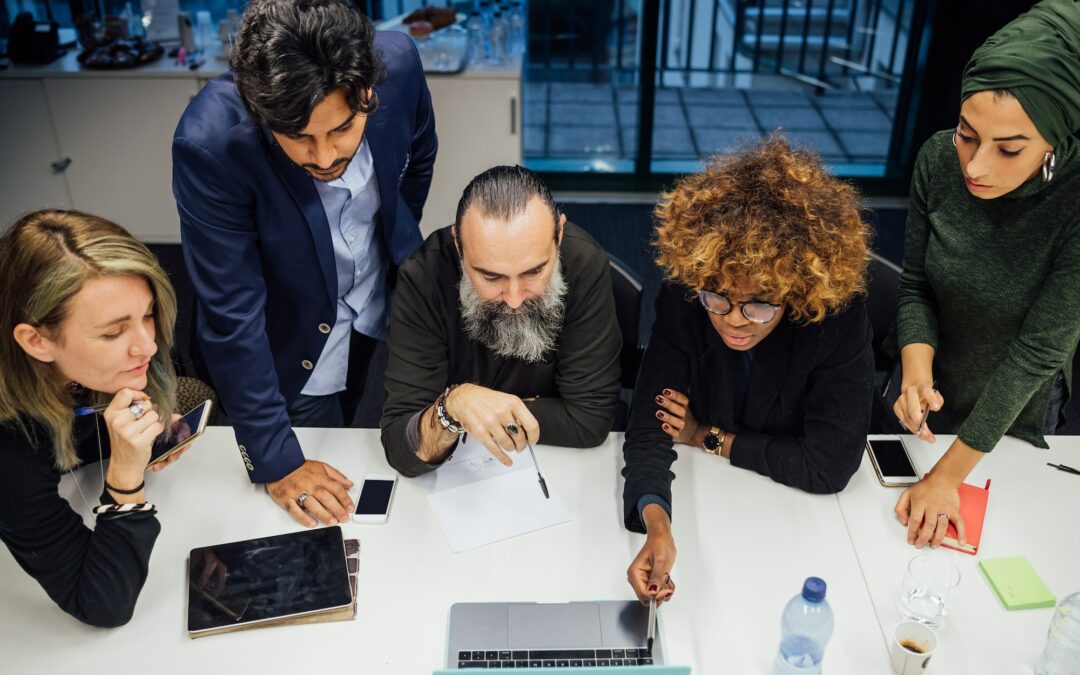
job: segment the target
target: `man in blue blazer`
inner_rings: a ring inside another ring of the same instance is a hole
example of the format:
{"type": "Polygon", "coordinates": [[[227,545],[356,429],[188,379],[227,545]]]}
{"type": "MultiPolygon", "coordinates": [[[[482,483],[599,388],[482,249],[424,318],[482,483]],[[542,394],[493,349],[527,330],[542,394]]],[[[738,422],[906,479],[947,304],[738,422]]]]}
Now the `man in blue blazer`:
{"type": "Polygon", "coordinates": [[[395,32],[375,34],[370,21],[345,0],[252,0],[245,11],[232,56],[232,71],[210,81],[190,104],[178,124],[173,141],[173,188],[180,216],[185,260],[197,294],[198,343],[210,376],[232,424],[251,481],[265,484],[272,499],[304,524],[348,522],[350,480],[328,464],[305,458],[292,426],[347,426],[355,413],[373,348],[386,332],[392,276],[398,266],[421,242],[418,224],[430,184],[437,146],[431,101],[415,46],[407,35],[395,32]]]}

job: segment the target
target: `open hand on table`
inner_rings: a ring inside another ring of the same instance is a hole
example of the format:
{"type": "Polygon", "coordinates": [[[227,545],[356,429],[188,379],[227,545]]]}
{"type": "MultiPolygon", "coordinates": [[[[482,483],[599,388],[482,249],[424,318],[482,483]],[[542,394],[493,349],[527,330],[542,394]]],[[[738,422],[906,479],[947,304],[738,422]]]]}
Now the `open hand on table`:
{"type": "Polygon", "coordinates": [[[266,484],[266,491],[277,504],[286,510],[298,521],[308,527],[313,527],[319,523],[330,525],[348,522],[353,503],[347,491],[354,483],[329,464],[314,460],[306,460],[302,465],[280,480],[266,484]],[[302,508],[297,502],[299,496],[307,492],[302,508]]]}
{"type": "Polygon", "coordinates": [[[907,541],[920,549],[927,545],[936,549],[945,537],[950,520],[955,524],[960,545],[966,544],[965,525],[959,511],[960,500],[959,493],[959,484],[941,475],[932,472],[924,478],[903,492],[895,508],[895,513],[901,524],[908,528],[907,541]]]}

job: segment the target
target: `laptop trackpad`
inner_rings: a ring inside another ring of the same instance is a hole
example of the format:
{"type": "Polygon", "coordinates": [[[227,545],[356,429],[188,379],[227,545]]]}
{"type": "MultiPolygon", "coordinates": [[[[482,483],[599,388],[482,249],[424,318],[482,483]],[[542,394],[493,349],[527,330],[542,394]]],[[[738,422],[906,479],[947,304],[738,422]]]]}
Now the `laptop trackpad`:
{"type": "Polygon", "coordinates": [[[598,605],[585,603],[568,604],[510,604],[508,617],[509,631],[509,648],[544,649],[586,647],[603,645],[598,605]]]}

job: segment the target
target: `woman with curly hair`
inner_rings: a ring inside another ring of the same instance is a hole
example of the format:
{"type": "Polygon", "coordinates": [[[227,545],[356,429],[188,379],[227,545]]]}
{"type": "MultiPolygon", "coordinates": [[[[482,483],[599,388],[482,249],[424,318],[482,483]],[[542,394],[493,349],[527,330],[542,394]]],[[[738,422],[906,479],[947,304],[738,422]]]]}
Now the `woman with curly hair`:
{"type": "Polygon", "coordinates": [[[1006,433],[1046,449],[1045,435],[1055,433],[1072,384],[1071,375],[1080,332],[1080,113],[1080,1],[1045,0],[1000,30],[975,51],[965,69],[958,127],[934,134],[920,149],[913,176],[898,307],[898,330],[903,376],[894,411],[909,431],[932,443],[937,440],[932,431],[957,435],[927,476],[902,494],[894,510],[915,547],[940,545],[952,521],[962,545],[967,535],[959,509],[959,485],[1006,433]],[[934,412],[920,429],[926,410],[934,412]]]}
{"type": "Polygon", "coordinates": [[[873,371],[871,331],[862,300],[868,257],[868,229],[861,219],[857,193],[852,187],[828,175],[816,155],[792,150],[783,139],[773,138],[742,154],[719,157],[702,173],[685,178],[656,206],[655,246],[667,279],[656,301],[656,319],[637,383],[624,449],[624,523],[629,530],[647,533],[647,540],[627,572],[631,584],[641,601],[666,600],[675,589],[668,574],[676,558],[670,526],[673,442],[683,442],[782,483],[813,493],[833,493],[843,489],[858,467],[870,417],[873,371]]]}

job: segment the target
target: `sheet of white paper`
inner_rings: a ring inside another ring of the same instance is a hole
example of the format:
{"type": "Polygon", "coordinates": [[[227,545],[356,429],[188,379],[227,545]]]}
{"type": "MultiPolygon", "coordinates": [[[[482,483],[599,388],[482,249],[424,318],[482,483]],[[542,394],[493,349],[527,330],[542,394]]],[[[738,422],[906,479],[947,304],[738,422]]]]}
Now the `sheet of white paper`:
{"type": "Polygon", "coordinates": [[[481,443],[465,438],[448,461],[434,471],[420,476],[418,480],[453,551],[461,552],[530,532],[570,521],[572,517],[553,491],[550,499],[545,498],[539,486],[535,466],[527,452],[509,453],[515,464],[508,468],[498,462],[481,443]]]}

